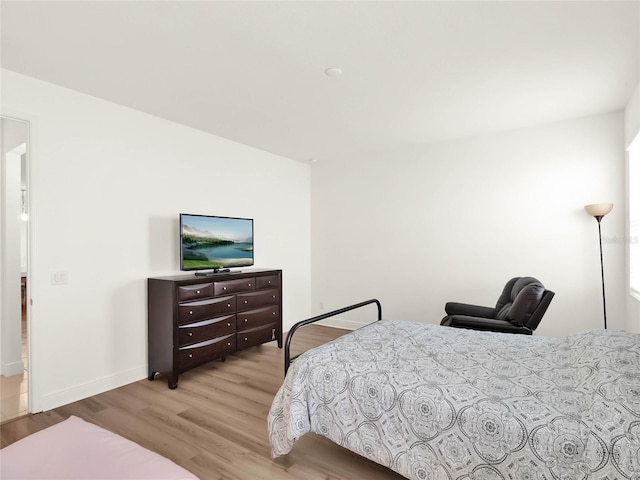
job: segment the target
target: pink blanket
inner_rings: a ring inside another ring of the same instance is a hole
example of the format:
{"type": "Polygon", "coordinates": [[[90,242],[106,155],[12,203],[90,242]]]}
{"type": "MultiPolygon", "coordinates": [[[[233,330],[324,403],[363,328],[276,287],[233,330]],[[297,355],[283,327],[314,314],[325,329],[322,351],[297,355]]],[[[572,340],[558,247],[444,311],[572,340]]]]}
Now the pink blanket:
{"type": "Polygon", "coordinates": [[[83,480],[113,479],[160,480],[197,480],[197,477],[168,459],[116,434],[71,415],[67,420],[35,433],[0,450],[0,477],[4,480],[25,479],[42,480],[46,479],[83,480]]]}

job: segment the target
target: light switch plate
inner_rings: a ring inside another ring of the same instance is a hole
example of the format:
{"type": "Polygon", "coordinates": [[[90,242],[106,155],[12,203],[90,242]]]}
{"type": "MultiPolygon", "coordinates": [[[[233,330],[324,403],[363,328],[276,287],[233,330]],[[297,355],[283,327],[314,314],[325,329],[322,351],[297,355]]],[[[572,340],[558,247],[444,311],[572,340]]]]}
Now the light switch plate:
{"type": "Polygon", "coordinates": [[[68,272],[64,271],[59,271],[57,272],[52,272],[51,277],[51,284],[54,285],[64,285],[68,284],[68,272]]]}

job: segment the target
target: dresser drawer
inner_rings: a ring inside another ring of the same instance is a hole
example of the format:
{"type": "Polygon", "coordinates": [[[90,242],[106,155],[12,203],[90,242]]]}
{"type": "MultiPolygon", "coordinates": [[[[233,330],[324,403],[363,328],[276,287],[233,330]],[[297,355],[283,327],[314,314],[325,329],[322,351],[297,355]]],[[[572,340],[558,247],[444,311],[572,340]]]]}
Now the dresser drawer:
{"type": "Polygon", "coordinates": [[[280,293],[278,289],[268,289],[249,293],[237,294],[237,311],[244,311],[254,309],[258,307],[270,305],[279,304],[280,298],[280,293]]]}
{"type": "Polygon", "coordinates": [[[279,278],[277,274],[272,276],[268,276],[256,277],[255,282],[256,280],[256,289],[270,288],[269,287],[275,288],[279,287],[279,278]]]}
{"type": "Polygon", "coordinates": [[[263,307],[258,309],[246,311],[238,314],[237,317],[237,330],[250,329],[260,326],[276,322],[280,320],[279,311],[279,305],[270,305],[272,306],[263,307]]]}
{"type": "Polygon", "coordinates": [[[275,323],[263,326],[248,330],[246,330],[237,333],[237,339],[236,346],[238,350],[254,346],[277,339],[278,329],[278,323],[275,323]]]}
{"type": "Polygon", "coordinates": [[[197,321],[221,316],[235,312],[236,308],[236,297],[230,296],[191,302],[183,303],[178,306],[179,314],[179,324],[189,323],[197,321]]]}
{"type": "Polygon", "coordinates": [[[214,293],[214,288],[213,283],[200,283],[202,284],[184,285],[178,287],[178,302],[213,297],[214,293]]]}
{"type": "Polygon", "coordinates": [[[214,293],[216,296],[220,295],[224,295],[241,292],[251,291],[255,290],[255,280],[252,276],[251,278],[232,280],[221,282],[215,282],[214,293]]]}
{"type": "Polygon", "coordinates": [[[180,346],[197,343],[203,341],[230,334],[235,333],[236,327],[236,315],[227,315],[229,316],[220,317],[182,325],[178,329],[178,342],[180,346]]]}
{"type": "Polygon", "coordinates": [[[207,362],[234,352],[236,349],[236,335],[232,334],[226,336],[188,346],[181,347],[178,352],[178,360],[179,368],[182,372],[199,364],[207,362]]]}

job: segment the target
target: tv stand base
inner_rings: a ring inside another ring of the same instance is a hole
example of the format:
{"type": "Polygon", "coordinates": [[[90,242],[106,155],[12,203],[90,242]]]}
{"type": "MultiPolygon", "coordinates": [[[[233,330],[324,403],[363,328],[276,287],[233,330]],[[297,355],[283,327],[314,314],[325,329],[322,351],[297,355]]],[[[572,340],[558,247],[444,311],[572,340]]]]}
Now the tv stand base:
{"type": "Polygon", "coordinates": [[[195,276],[200,277],[214,276],[215,275],[229,273],[241,273],[241,271],[237,270],[232,271],[227,268],[223,268],[225,269],[217,269],[212,271],[200,272],[195,272],[195,276]]]}

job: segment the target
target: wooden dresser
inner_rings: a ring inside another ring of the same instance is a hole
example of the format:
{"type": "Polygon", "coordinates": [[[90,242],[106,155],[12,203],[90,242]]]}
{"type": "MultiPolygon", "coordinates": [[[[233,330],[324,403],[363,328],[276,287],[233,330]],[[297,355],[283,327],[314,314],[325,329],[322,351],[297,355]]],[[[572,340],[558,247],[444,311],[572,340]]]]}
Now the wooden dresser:
{"type": "Polygon", "coordinates": [[[183,275],[148,279],[148,358],[149,380],[153,380],[157,373],[166,374],[169,388],[176,389],[178,381],[178,375],[198,365],[217,359],[223,359],[227,355],[243,349],[276,340],[278,347],[282,348],[282,270],[257,270],[224,273],[207,276],[183,275]]]}

